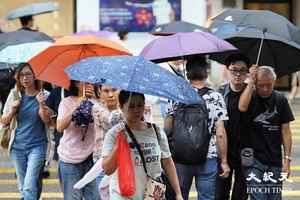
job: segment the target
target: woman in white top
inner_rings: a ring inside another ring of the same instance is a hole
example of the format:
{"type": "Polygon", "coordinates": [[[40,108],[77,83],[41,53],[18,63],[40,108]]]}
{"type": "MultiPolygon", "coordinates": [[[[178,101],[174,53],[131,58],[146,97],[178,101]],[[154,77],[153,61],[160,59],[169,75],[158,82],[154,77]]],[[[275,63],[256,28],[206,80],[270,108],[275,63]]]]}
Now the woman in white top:
{"type": "MultiPolygon", "coordinates": [[[[121,91],[119,95],[119,103],[126,123],[133,133],[143,152],[145,158],[148,175],[154,179],[158,179],[162,172],[163,167],[176,194],[176,200],[181,200],[182,198],[175,167],[170,152],[166,135],[162,130],[157,129],[157,136],[152,126],[143,121],[145,98],[143,94],[136,93],[132,93],[125,91],[121,91]]],[[[118,124],[111,129],[109,131],[105,136],[102,152],[103,160],[103,169],[107,175],[112,175],[110,183],[110,199],[115,200],[124,200],[128,199],[135,200],[139,200],[143,199],[147,177],[140,157],[137,150],[131,147],[131,154],[135,172],[136,193],[130,197],[125,197],[120,194],[117,172],[118,171],[117,160],[117,150],[116,137],[120,130],[118,124]]],[[[125,130],[124,132],[129,143],[133,142],[132,141],[125,130]]]]}

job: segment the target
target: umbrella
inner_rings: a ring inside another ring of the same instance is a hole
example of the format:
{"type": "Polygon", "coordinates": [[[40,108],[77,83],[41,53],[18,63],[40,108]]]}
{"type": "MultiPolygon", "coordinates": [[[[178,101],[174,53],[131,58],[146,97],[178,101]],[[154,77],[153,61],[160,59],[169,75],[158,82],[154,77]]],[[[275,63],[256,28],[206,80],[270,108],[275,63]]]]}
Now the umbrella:
{"type": "Polygon", "coordinates": [[[40,42],[26,43],[17,45],[9,46],[5,48],[0,51],[0,62],[13,64],[18,63],[28,62],[32,57],[36,55],[43,50],[50,46],[53,43],[46,41],[42,42],[40,42]]]}
{"type": "Polygon", "coordinates": [[[290,29],[291,27],[295,27],[288,19],[280,15],[270,11],[264,10],[253,10],[233,9],[229,9],[212,19],[215,20],[226,22],[233,24],[239,27],[254,28],[261,30],[261,31],[266,30],[266,32],[271,33],[282,38],[287,38],[285,39],[291,40],[290,29]]]}
{"type": "Polygon", "coordinates": [[[76,36],[65,36],[58,39],[49,47],[34,57],[29,61],[35,73],[37,79],[52,83],[61,87],[68,88],[70,83],[68,76],[64,73],[64,68],[79,61],[81,59],[92,56],[124,55],[130,55],[129,51],[117,43],[109,40],[103,39],[93,36],[76,36]]]}
{"type": "MultiPolygon", "coordinates": [[[[218,36],[228,41],[239,49],[239,50],[250,58],[251,63],[255,63],[259,65],[269,65],[275,68],[275,70],[278,76],[289,74],[300,69],[300,63],[299,59],[294,59],[300,56],[300,30],[285,18],[269,11],[261,11],[239,10],[234,9],[232,10],[226,11],[214,19],[212,32],[218,36]],[[276,21],[276,25],[273,24],[274,20],[276,21]],[[224,26],[228,26],[227,27],[225,32],[224,26]]],[[[213,56],[214,59],[224,64],[224,57],[218,56],[213,56]]]]}
{"type": "Polygon", "coordinates": [[[177,33],[173,35],[162,37],[155,39],[148,44],[144,47],[140,54],[149,60],[157,63],[170,61],[177,60],[185,58],[189,56],[201,54],[209,54],[229,52],[236,51],[237,49],[229,43],[209,33],[203,32],[193,32],[189,33],[177,33]]]}
{"type": "Polygon", "coordinates": [[[82,32],[78,32],[73,35],[77,35],[80,36],[87,35],[91,35],[99,37],[108,39],[114,41],[119,41],[119,37],[118,36],[115,32],[105,31],[80,31],[82,32]]]}
{"type": "Polygon", "coordinates": [[[210,32],[209,29],[206,28],[198,25],[183,21],[174,21],[174,22],[158,25],[154,28],[152,34],[155,35],[171,35],[180,32],[210,32]]]}
{"type": "Polygon", "coordinates": [[[26,16],[35,15],[51,12],[58,10],[58,6],[57,3],[52,2],[48,2],[46,3],[35,3],[27,5],[10,12],[6,17],[9,20],[14,20],[14,19],[26,16]]]}
{"type": "Polygon", "coordinates": [[[16,30],[18,31],[8,32],[7,32],[0,34],[0,51],[5,48],[9,46],[35,42],[46,41],[53,42],[53,39],[47,35],[41,32],[24,30],[16,30]]]}
{"type": "Polygon", "coordinates": [[[188,104],[199,102],[199,97],[196,92],[187,81],[173,74],[167,70],[145,59],[141,56],[107,56],[103,57],[92,57],[84,59],[65,69],[66,72],[72,80],[76,80],[89,83],[110,85],[114,87],[133,92],[136,92],[161,97],[188,104]]]}

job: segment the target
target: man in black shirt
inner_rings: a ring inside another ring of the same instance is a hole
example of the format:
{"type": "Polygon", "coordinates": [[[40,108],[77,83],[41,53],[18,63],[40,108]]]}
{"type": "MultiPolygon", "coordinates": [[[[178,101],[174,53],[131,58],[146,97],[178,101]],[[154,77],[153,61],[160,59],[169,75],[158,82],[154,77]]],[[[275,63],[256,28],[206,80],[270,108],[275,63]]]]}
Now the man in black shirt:
{"type": "Polygon", "coordinates": [[[243,200],[247,199],[246,186],[245,180],[241,169],[240,154],[241,123],[241,114],[238,108],[239,98],[246,85],[244,82],[247,76],[249,64],[249,59],[242,54],[231,54],[226,60],[226,64],[229,75],[229,82],[219,87],[218,92],[220,92],[224,98],[228,112],[229,120],[224,122],[225,127],[228,141],[227,154],[228,163],[230,167],[231,171],[228,178],[217,177],[216,188],[216,200],[230,200],[230,192],[232,184],[232,179],[233,173],[235,178],[232,190],[231,200],[243,200]]]}
{"type": "Polygon", "coordinates": [[[250,68],[250,81],[240,98],[239,105],[239,110],[247,115],[247,126],[244,127],[247,132],[247,138],[245,141],[244,146],[253,151],[253,155],[248,153],[247,157],[248,161],[245,167],[245,175],[247,186],[247,191],[250,195],[251,199],[257,199],[261,200],[270,199],[282,199],[281,191],[282,189],[282,182],[290,175],[291,148],[292,142],[290,126],[289,127],[290,122],[294,120],[293,114],[286,98],[280,93],[274,90],[274,86],[276,78],[276,75],[272,67],[266,66],[262,66],[258,67],[254,66],[250,68]],[[282,145],[284,155],[282,157],[282,145]]]}

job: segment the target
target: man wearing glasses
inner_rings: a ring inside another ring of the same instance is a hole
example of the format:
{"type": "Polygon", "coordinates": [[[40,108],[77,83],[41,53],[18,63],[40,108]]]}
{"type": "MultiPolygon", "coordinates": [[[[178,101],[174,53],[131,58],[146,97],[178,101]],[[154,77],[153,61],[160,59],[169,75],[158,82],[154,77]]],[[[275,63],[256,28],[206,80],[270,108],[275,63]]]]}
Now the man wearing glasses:
{"type": "Polygon", "coordinates": [[[245,81],[247,77],[249,64],[249,59],[245,55],[241,54],[231,54],[226,60],[226,65],[228,73],[229,82],[219,87],[218,91],[222,94],[226,104],[229,118],[229,120],[224,122],[227,135],[228,143],[228,148],[227,157],[229,166],[231,171],[228,178],[217,177],[216,190],[216,200],[230,200],[230,192],[232,184],[232,179],[233,173],[235,178],[232,190],[231,200],[242,200],[247,199],[247,195],[245,179],[241,170],[240,151],[242,120],[242,115],[238,108],[239,99],[246,85],[245,81]]]}

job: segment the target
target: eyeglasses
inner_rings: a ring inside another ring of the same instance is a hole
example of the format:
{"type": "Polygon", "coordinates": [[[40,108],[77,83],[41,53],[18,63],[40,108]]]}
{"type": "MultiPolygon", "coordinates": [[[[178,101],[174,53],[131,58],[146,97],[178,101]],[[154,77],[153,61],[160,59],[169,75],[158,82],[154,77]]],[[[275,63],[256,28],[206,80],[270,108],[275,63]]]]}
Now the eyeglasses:
{"type": "Polygon", "coordinates": [[[248,70],[239,70],[229,69],[229,70],[234,76],[245,75],[248,73],[248,70]]]}
{"type": "Polygon", "coordinates": [[[32,73],[20,73],[19,77],[22,78],[27,77],[25,78],[29,78],[33,77],[33,74],[32,73]]]}

